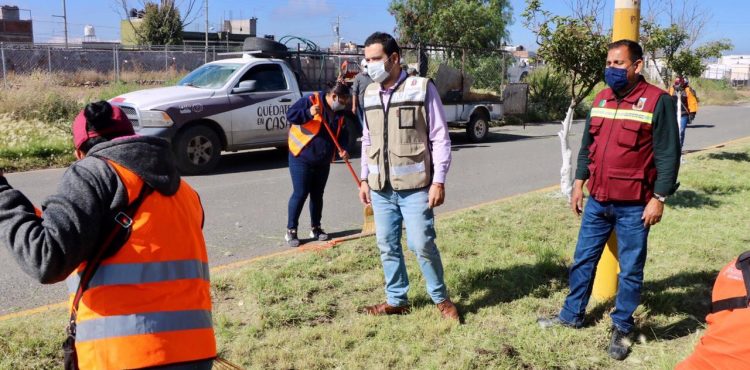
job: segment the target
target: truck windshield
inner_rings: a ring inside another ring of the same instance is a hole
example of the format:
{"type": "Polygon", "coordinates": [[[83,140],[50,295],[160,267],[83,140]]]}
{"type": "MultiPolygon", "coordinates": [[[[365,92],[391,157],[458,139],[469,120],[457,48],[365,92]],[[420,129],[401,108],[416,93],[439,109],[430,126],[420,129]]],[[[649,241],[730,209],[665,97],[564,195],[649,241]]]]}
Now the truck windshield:
{"type": "Polygon", "coordinates": [[[193,71],[179,81],[178,86],[189,86],[210,89],[216,89],[225,85],[230,77],[239,69],[244,65],[241,64],[207,64],[193,71]]]}

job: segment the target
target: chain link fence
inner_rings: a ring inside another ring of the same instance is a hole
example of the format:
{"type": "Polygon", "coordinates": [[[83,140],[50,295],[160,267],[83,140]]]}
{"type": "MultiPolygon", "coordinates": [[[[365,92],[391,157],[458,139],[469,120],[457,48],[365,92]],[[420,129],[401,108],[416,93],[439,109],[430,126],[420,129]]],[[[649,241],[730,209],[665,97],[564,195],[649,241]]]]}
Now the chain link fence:
{"type": "Polygon", "coordinates": [[[14,78],[39,73],[46,73],[50,75],[64,74],[71,83],[92,84],[149,78],[159,79],[161,73],[166,72],[172,75],[183,73],[192,70],[205,63],[227,57],[220,55],[230,50],[223,47],[211,46],[207,49],[187,46],[158,46],[130,48],[115,44],[104,44],[76,46],[66,48],[60,45],[24,44],[16,44],[0,43],[0,57],[2,61],[2,86],[6,88],[13,84],[14,78]]]}
{"type": "Polygon", "coordinates": [[[750,66],[746,65],[733,66],[727,65],[709,65],[701,76],[704,78],[714,80],[724,80],[729,82],[733,87],[746,87],[750,86],[750,66]]]}
{"type": "Polygon", "coordinates": [[[457,47],[428,45],[421,47],[404,47],[402,61],[407,67],[420,74],[434,79],[439,77],[444,80],[450,76],[461,79],[461,92],[465,94],[471,91],[502,94],[503,90],[509,83],[522,82],[530,71],[530,67],[516,59],[510,52],[500,49],[455,48],[457,47]]]}

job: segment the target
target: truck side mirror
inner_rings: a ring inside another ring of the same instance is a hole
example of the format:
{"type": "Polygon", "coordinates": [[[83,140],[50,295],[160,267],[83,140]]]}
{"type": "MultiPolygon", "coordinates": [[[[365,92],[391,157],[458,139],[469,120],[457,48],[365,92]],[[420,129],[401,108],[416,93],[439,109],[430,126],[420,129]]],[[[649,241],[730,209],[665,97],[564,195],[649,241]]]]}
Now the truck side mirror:
{"type": "Polygon", "coordinates": [[[245,81],[241,81],[238,86],[232,89],[232,93],[234,94],[238,94],[251,92],[256,90],[256,81],[254,80],[247,80],[245,81]]]}

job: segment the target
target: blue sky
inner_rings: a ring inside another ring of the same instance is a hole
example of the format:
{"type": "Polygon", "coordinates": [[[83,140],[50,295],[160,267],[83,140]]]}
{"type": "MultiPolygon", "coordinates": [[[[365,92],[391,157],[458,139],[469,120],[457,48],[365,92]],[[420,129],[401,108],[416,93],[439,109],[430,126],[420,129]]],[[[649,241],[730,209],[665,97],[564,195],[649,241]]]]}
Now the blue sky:
{"type": "MultiPolygon", "coordinates": [[[[337,16],[341,16],[341,33],[345,42],[350,40],[360,43],[374,30],[393,31],[396,23],[387,10],[390,0],[233,0],[209,0],[209,17],[211,25],[217,28],[222,18],[241,18],[258,17],[258,34],[293,35],[308,38],[323,46],[331,44],[334,38],[332,25],[337,16]]],[[[733,53],[750,54],[750,37],[743,37],[750,28],[750,0],[720,0],[706,1],[694,0],[712,15],[703,35],[699,42],[723,38],[730,39],[734,45],[733,53]]],[[[67,10],[69,21],[69,39],[81,39],[85,24],[94,24],[99,40],[119,40],[119,15],[117,0],[67,0],[67,10]]],[[[62,0],[5,0],[3,4],[14,4],[23,9],[29,9],[34,20],[35,40],[39,42],[61,42],[63,34],[62,20],[51,15],[62,15],[62,0]]],[[[510,30],[512,43],[525,45],[534,50],[534,35],[523,27],[520,15],[525,5],[524,0],[511,0],[515,21],[510,30]]],[[[569,13],[568,6],[569,0],[544,0],[545,8],[557,14],[569,13]]],[[[194,24],[187,26],[188,30],[203,30],[205,21],[202,16],[194,24]]],[[[606,21],[611,23],[613,0],[607,0],[606,21]]],[[[643,0],[642,10],[647,9],[649,0],[643,0]]],[[[138,4],[140,0],[130,0],[131,4],[138,4]]],[[[204,0],[197,0],[202,5],[204,0]]]]}

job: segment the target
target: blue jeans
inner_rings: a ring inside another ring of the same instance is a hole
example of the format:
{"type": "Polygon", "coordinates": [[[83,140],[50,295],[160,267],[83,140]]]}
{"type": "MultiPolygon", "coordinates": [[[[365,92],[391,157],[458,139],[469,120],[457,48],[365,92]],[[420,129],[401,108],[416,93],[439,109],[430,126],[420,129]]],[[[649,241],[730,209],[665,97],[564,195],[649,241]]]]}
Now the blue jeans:
{"type": "Polygon", "coordinates": [[[290,152],[289,157],[289,168],[292,180],[293,188],[293,193],[289,199],[288,208],[288,218],[287,229],[297,229],[300,216],[306,200],[309,194],[310,200],[309,208],[312,227],[320,227],[321,223],[323,204],[323,196],[330,170],[330,163],[325,163],[318,165],[311,165],[300,159],[295,157],[290,152]]]}
{"type": "Polygon", "coordinates": [[[683,114],[682,116],[681,114],[681,119],[679,125],[680,146],[681,149],[683,147],[685,135],[686,128],[688,124],[689,120],[689,115],[685,114],[683,114]]]}
{"type": "Polygon", "coordinates": [[[385,291],[389,305],[398,307],[408,305],[408,298],[409,282],[401,243],[402,229],[402,222],[405,224],[408,248],[415,253],[421,270],[426,282],[427,291],[434,303],[440,303],[448,299],[447,291],[444,281],[444,271],[439,251],[435,243],[434,215],[433,210],[428,207],[428,190],[424,189],[404,191],[395,191],[389,187],[385,191],[371,191],[372,204],[376,226],[376,236],[385,275],[385,291]]]}
{"type": "Polygon", "coordinates": [[[569,272],[570,291],[558,317],[565,322],[578,327],[583,324],[585,312],[591,293],[597,264],[601,256],[606,243],[613,229],[617,235],[620,272],[618,276],[618,287],[614,311],[610,314],[613,324],[621,331],[627,333],[633,331],[634,323],[632,315],[639,304],[643,282],[643,271],[646,259],[649,228],[644,227],[642,216],[645,205],[619,202],[599,202],[592,197],[588,199],[583,215],[573,263],[569,272]]]}

